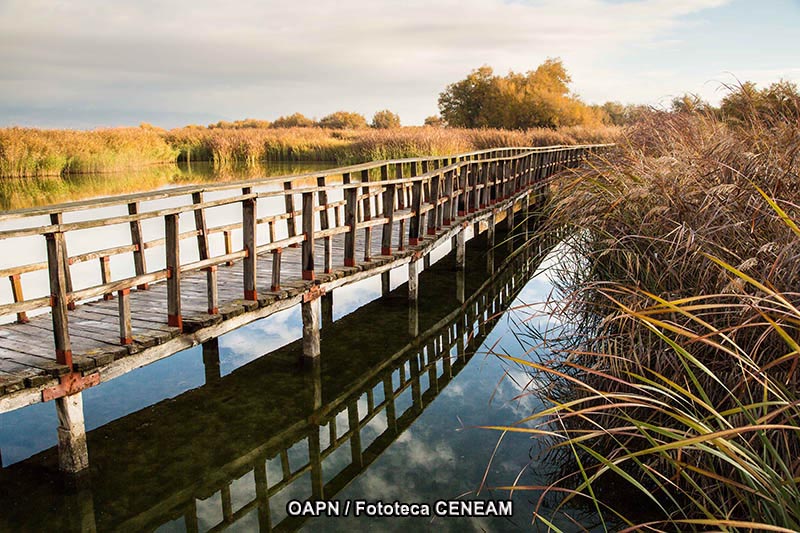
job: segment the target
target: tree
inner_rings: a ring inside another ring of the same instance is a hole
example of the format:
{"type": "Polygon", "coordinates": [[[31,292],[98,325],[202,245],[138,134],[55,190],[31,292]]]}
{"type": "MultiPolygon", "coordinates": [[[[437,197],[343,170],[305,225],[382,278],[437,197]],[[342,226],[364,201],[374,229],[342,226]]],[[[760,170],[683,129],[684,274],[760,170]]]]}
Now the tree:
{"type": "Polygon", "coordinates": [[[399,115],[396,114],[387,109],[385,110],[377,111],[374,115],[372,120],[371,127],[379,129],[386,129],[399,128],[401,124],[399,115]]]}
{"type": "Polygon", "coordinates": [[[533,127],[556,127],[570,125],[587,124],[592,125],[601,123],[603,114],[585,104],[569,90],[570,77],[560,59],[548,59],[533,71],[522,73],[511,72],[505,77],[495,76],[490,66],[484,66],[472,71],[465,79],[449,85],[439,96],[439,105],[442,118],[451,126],[471,128],[492,127],[510,129],[525,129],[533,127]]]}
{"type": "Polygon", "coordinates": [[[425,118],[424,123],[425,126],[440,127],[445,127],[445,122],[441,117],[437,115],[433,115],[425,118]]]}
{"type": "Polygon", "coordinates": [[[681,96],[674,97],[671,102],[671,111],[677,113],[706,113],[712,111],[712,107],[698,95],[693,93],[686,93],[681,96]]]}
{"type": "Polygon", "coordinates": [[[366,128],[368,125],[364,116],[355,112],[337,111],[320,119],[319,124],[322,128],[337,129],[353,129],[366,128]]]}
{"type": "Polygon", "coordinates": [[[796,84],[781,80],[760,91],[754,83],[748,81],[733,87],[729,87],[730,91],[722,100],[720,107],[720,113],[723,119],[733,124],[743,124],[755,121],[773,125],[782,122],[796,123],[800,118],[800,95],[796,84]]]}
{"type": "Polygon", "coordinates": [[[311,127],[315,126],[315,122],[311,119],[298,112],[288,116],[282,116],[275,120],[271,125],[272,128],[308,127],[311,127]]]}

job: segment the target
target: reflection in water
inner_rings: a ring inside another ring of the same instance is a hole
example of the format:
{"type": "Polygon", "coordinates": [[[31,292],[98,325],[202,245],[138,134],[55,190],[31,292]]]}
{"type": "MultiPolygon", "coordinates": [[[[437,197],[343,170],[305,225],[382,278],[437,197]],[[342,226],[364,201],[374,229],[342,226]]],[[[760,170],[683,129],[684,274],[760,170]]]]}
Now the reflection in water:
{"type": "Polygon", "coordinates": [[[298,174],[335,167],[336,163],[314,162],[273,162],[255,165],[231,166],[216,169],[212,163],[195,163],[189,165],[185,163],[157,165],[133,170],[111,173],[19,178],[0,178],[0,210],[19,209],[80,200],[96,197],[150,191],[173,187],[200,183],[234,181],[292,174],[298,174]]]}
{"type": "MultiPolygon", "coordinates": [[[[493,358],[475,357],[508,333],[506,311],[518,295],[529,300],[531,268],[539,257],[526,249],[488,281],[483,238],[467,252],[467,271],[455,276],[452,254],[420,274],[420,301],[409,309],[405,285],[331,323],[323,320],[322,355],[315,368],[299,368],[300,343],[295,340],[263,357],[248,357],[259,350],[257,330],[232,350],[225,336],[202,347],[203,385],[89,431],[90,471],[79,487],[63,488],[56,473],[57,456],[54,447],[0,471],[0,496],[4,503],[0,530],[130,531],[294,530],[306,525],[311,530],[351,530],[365,525],[365,518],[299,518],[285,515],[289,499],[324,498],[425,502],[455,498],[477,488],[498,435],[461,426],[512,422],[532,412],[530,401],[508,401],[520,391],[504,376],[516,373],[493,358]],[[239,367],[226,374],[226,360],[238,359],[239,367]]],[[[511,529],[528,524],[531,504],[517,493],[515,519],[407,519],[376,519],[374,525],[383,530],[413,527],[511,529]]],[[[502,450],[506,458],[493,464],[488,484],[509,484],[537,451],[529,440],[506,438],[502,450]]],[[[480,498],[507,498],[506,494],[483,493],[480,498]]],[[[363,304],[351,292],[349,307],[363,304]]],[[[336,316],[332,309],[322,316],[336,316]]]]}

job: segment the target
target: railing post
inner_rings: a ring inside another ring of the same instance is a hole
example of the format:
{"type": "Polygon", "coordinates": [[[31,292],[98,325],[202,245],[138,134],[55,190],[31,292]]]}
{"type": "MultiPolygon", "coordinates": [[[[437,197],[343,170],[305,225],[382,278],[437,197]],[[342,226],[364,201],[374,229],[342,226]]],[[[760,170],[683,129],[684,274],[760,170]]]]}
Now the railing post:
{"type": "Polygon", "coordinates": [[[453,191],[454,171],[450,170],[445,173],[445,198],[446,200],[443,206],[442,223],[443,226],[448,226],[451,224],[453,217],[453,191]]]}
{"type": "MultiPolygon", "coordinates": [[[[13,274],[9,276],[14,303],[16,303],[24,301],[23,291],[22,287],[20,274],[13,274]]],[[[22,311],[17,313],[17,323],[23,324],[29,322],[26,312],[22,311]]]]}
{"type": "MultiPolygon", "coordinates": [[[[345,210],[344,224],[348,226],[349,230],[345,235],[344,265],[348,267],[354,267],[356,264],[355,258],[356,252],[356,241],[358,218],[357,214],[358,208],[358,187],[346,188],[344,194],[346,203],[345,210]]],[[[343,178],[345,184],[350,184],[350,176],[348,172],[343,178]]]]}
{"type": "MultiPolygon", "coordinates": [[[[243,291],[245,300],[254,301],[258,298],[256,285],[257,275],[257,202],[256,198],[247,198],[242,201],[242,210],[243,247],[247,254],[243,260],[243,291]]],[[[243,195],[248,195],[252,193],[250,186],[242,189],[243,195]]]]}
{"type": "MultiPolygon", "coordinates": [[[[320,212],[320,229],[323,230],[329,229],[328,197],[327,192],[324,188],[326,186],[326,176],[317,177],[317,185],[320,187],[324,187],[318,193],[318,199],[319,205],[323,208],[320,212]]],[[[332,236],[324,236],[324,272],[328,274],[332,273],[332,251],[331,247],[332,241],[332,236]]]]}
{"type": "Polygon", "coordinates": [[[302,280],[315,280],[314,243],[314,195],[310,192],[302,193],[302,226],[304,237],[302,245],[302,280]]]}
{"type": "Polygon", "coordinates": [[[130,295],[130,289],[128,288],[118,290],[119,327],[120,337],[120,343],[123,345],[130,345],[133,343],[132,334],[131,318],[130,295]]]}
{"type": "MultiPolygon", "coordinates": [[[[59,232],[61,235],[60,241],[61,255],[64,273],[65,289],[67,293],[71,293],[73,290],[70,268],[69,257],[67,248],[66,237],[64,233],[59,232]]],[[[63,224],[63,217],[62,213],[52,213],[50,216],[51,224],[55,225],[59,225],[63,224]]],[[[67,308],[74,311],[76,303],[70,300],[67,304],[67,308]]]]}
{"type": "Polygon", "coordinates": [[[468,183],[469,177],[468,173],[469,171],[467,163],[463,163],[460,169],[457,188],[459,192],[457,196],[457,216],[462,217],[466,215],[469,203],[469,190],[468,183]]]}
{"type": "MultiPolygon", "coordinates": [[[[203,200],[203,196],[202,192],[193,192],[192,199],[195,206],[194,214],[195,228],[198,233],[197,237],[198,253],[199,260],[204,260],[209,259],[210,255],[209,249],[208,234],[204,208],[202,206],[203,200]]],[[[215,264],[204,269],[206,271],[207,293],[207,309],[209,314],[218,314],[217,289],[217,268],[215,264]]]]}
{"type": "Polygon", "coordinates": [[[166,256],[168,309],[168,325],[182,330],[181,290],[180,249],[179,214],[167,214],[165,218],[166,256]]]}
{"type": "MultiPolygon", "coordinates": [[[[111,279],[110,264],[110,256],[101,256],[99,260],[101,275],[101,282],[104,284],[110,283],[111,279]]],[[[110,292],[103,295],[103,299],[106,301],[113,300],[113,293],[110,292]]]]}
{"type": "Polygon", "coordinates": [[[440,209],[439,202],[440,182],[441,174],[436,174],[431,178],[430,191],[430,201],[432,205],[432,209],[428,211],[427,219],[427,231],[429,235],[435,235],[438,229],[439,213],[440,209]]]}
{"type": "MultiPolygon", "coordinates": [[[[144,249],[144,241],[141,224],[141,220],[135,220],[130,222],[131,243],[135,246],[133,253],[135,272],[137,276],[141,276],[147,273],[146,260],[144,249]]],[[[136,215],[139,211],[139,202],[132,202],[127,205],[129,215],[136,215]]],[[[147,290],[148,284],[144,283],[137,286],[137,290],[147,290]]]]}
{"type": "Polygon", "coordinates": [[[386,184],[383,196],[383,215],[387,220],[383,225],[381,255],[392,255],[392,236],[394,221],[394,217],[395,195],[396,189],[394,184],[386,184]]]}
{"type": "MultiPolygon", "coordinates": [[[[288,192],[284,195],[285,201],[285,210],[288,215],[287,222],[287,234],[289,238],[291,238],[297,235],[297,231],[296,220],[294,214],[295,209],[294,202],[294,197],[292,193],[292,181],[286,181],[284,184],[284,190],[288,192]]],[[[297,247],[295,243],[292,247],[297,247]]]]}
{"type": "MultiPolygon", "coordinates": [[[[369,171],[365,169],[366,170],[362,170],[361,178],[361,182],[368,184],[362,187],[362,193],[364,196],[362,207],[363,213],[363,219],[365,222],[371,220],[371,203],[369,181],[369,171]]],[[[365,227],[364,261],[367,262],[371,260],[371,241],[372,227],[365,227]]]]}
{"type": "Polygon", "coordinates": [[[409,226],[409,246],[418,246],[421,235],[421,223],[422,191],[422,181],[418,180],[413,183],[412,188],[412,207],[413,213],[409,226]]]}
{"type": "Polygon", "coordinates": [[[64,248],[63,243],[64,234],[60,232],[46,233],[50,291],[51,309],[56,356],[56,360],[59,364],[66,365],[72,370],[72,358],[71,343],[68,328],[68,300],[63,255],[64,248]]]}

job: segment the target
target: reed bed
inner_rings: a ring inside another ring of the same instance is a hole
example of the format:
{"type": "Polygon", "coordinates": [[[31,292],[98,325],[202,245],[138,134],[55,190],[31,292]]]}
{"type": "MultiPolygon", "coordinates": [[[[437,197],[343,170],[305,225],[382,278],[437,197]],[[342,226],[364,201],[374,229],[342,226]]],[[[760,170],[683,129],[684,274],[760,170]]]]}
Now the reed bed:
{"type": "Polygon", "coordinates": [[[587,143],[612,140],[620,136],[621,130],[615,127],[585,128],[573,127],[556,130],[538,129],[523,131],[454,129],[430,127],[409,127],[386,129],[333,130],[313,127],[279,128],[249,127],[236,128],[188,126],[167,131],[146,127],[89,131],[45,130],[14,128],[0,129],[0,177],[48,176],[80,173],[116,171],[158,163],[181,161],[210,161],[219,167],[275,161],[331,161],[343,164],[359,163],[377,159],[456,154],[461,152],[507,146],[587,143]]]}
{"type": "Polygon", "coordinates": [[[769,126],[757,117],[736,128],[703,115],[654,113],[627,134],[617,150],[593,161],[592,165],[558,176],[542,233],[567,229],[564,254],[554,271],[561,297],[545,305],[553,326],[530,343],[529,357],[507,358],[529,370],[543,387],[528,392],[540,395],[546,407],[514,426],[496,429],[527,433],[550,442],[550,484],[526,487],[523,480],[506,489],[539,491],[534,521],[548,530],[565,519],[582,528],[575,504],[599,517],[609,530],[800,531],[800,386],[797,379],[800,354],[800,195],[800,124],[790,117],[774,117],[769,126]]]}

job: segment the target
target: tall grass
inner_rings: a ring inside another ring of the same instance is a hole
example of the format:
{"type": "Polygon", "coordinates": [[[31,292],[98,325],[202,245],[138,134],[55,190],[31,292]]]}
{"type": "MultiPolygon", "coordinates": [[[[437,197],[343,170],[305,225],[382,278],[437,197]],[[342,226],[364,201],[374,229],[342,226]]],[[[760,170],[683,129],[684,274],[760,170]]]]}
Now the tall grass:
{"type": "Polygon", "coordinates": [[[252,165],[266,161],[333,161],[344,164],[364,162],[377,159],[410,157],[428,155],[446,155],[475,150],[507,146],[587,143],[611,140],[620,135],[620,129],[612,127],[589,129],[573,127],[556,130],[540,129],[523,131],[446,129],[430,127],[409,127],[389,129],[334,130],[308,127],[286,128],[267,128],[248,123],[248,127],[211,127],[189,126],[166,131],[148,127],[88,131],[23,129],[19,128],[0,129],[0,177],[44,176],[77,173],[114,171],[156,163],[182,161],[211,161],[219,167],[243,164],[252,165]]]}
{"type": "Polygon", "coordinates": [[[24,128],[0,128],[0,176],[7,177],[41,176],[80,173],[106,172],[174,161],[178,152],[166,142],[160,131],[149,127],[135,128],[119,128],[88,131],[66,130],[43,130],[24,128]]]}
{"type": "MultiPolygon", "coordinates": [[[[546,386],[530,393],[540,394],[547,407],[507,430],[528,432],[550,442],[552,455],[561,462],[548,486],[522,487],[536,490],[561,513],[570,514],[567,503],[581,501],[610,524],[625,524],[632,530],[800,531],[800,396],[797,361],[800,356],[800,204],[799,124],[783,116],[768,126],[758,119],[734,128],[705,116],[656,113],[629,133],[618,151],[558,179],[543,231],[570,228],[559,276],[562,299],[547,310],[563,325],[546,336],[530,352],[550,356],[513,359],[534,373],[546,386]]],[[[537,513],[535,519],[549,528],[554,517],[537,513]]]]}

